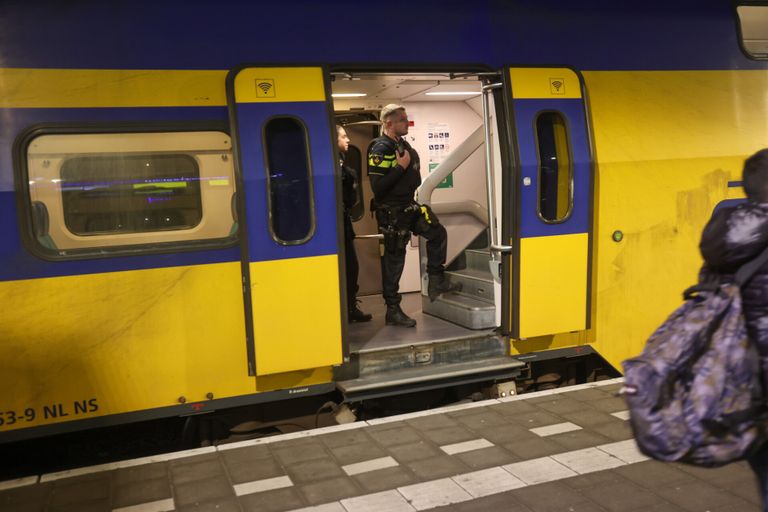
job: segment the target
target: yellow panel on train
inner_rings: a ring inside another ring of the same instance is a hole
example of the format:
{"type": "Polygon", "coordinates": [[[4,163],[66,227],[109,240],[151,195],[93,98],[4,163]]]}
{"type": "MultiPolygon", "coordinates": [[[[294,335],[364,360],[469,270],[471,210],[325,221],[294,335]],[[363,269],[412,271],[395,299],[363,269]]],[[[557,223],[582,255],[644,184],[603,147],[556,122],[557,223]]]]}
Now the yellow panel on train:
{"type": "Polygon", "coordinates": [[[580,330],[586,328],[586,311],[587,288],[586,271],[588,263],[588,233],[522,238],[520,242],[521,273],[520,296],[520,336],[526,338],[561,332],[580,330]]]}
{"type": "Polygon", "coordinates": [[[216,398],[253,393],[254,378],[248,376],[239,262],[215,264],[0,282],[0,303],[7,304],[2,325],[0,354],[4,369],[0,374],[0,387],[14,392],[7,395],[2,407],[20,413],[32,407],[37,415],[34,421],[2,426],[4,430],[75,419],[75,403],[94,399],[99,409],[87,412],[84,418],[177,405],[182,396],[188,401],[205,401],[209,392],[216,398]],[[57,417],[45,417],[45,407],[56,407],[57,417]]]}
{"type": "Polygon", "coordinates": [[[318,67],[297,68],[285,67],[279,68],[247,68],[238,72],[235,79],[235,95],[237,103],[288,102],[326,101],[325,90],[322,68],[318,67]]]}
{"type": "Polygon", "coordinates": [[[276,260],[250,263],[250,272],[257,375],[273,374],[303,368],[312,368],[340,364],[342,360],[341,347],[340,301],[337,255],[322,256],[276,260]],[[299,310],[292,305],[297,294],[303,297],[313,297],[312,307],[299,310]]]}
{"type": "Polygon", "coordinates": [[[127,107],[201,106],[226,106],[225,79],[227,72],[223,70],[144,70],[44,69],[0,68],[0,82],[3,92],[0,96],[0,108],[72,108],[127,107]]]}
{"type": "Polygon", "coordinates": [[[590,95],[597,163],[596,224],[594,285],[596,289],[595,349],[618,369],[622,360],[638,354],[648,336],[681,301],[681,292],[696,281],[701,262],[698,245],[701,232],[714,207],[725,199],[743,197],[741,186],[729,187],[729,182],[740,180],[744,158],[766,144],[765,112],[768,108],[768,72],[760,70],[732,71],[591,71],[583,73],[590,95]],[[614,242],[610,234],[619,229],[625,235],[620,243],[614,242]],[[638,115],[638,105],[642,105],[642,115],[638,115]]]}
{"type": "Polygon", "coordinates": [[[567,98],[581,98],[581,86],[579,78],[573,70],[566,68],[511,68],[510,73],[513,95],[516,99],[567,98]]]}

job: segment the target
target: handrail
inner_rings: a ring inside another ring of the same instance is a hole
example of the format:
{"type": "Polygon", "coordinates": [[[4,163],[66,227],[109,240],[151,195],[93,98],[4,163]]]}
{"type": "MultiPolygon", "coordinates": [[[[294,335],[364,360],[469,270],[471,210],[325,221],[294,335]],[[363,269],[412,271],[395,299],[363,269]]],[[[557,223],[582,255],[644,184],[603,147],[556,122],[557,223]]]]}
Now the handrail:
{"type": "Polygon", "coordinates": [[[431,197],[434,190],[449,175],[453,172],[483,144],[484,140],[481,126],[476,129],[473,133],[451,152],[448,157],[435,168],[423,181],[421,185],[416,192],[416,201],[423,204],[431,204],[431,197]]]}
{"type": "MultiPolygon", "coordinates": [[[[491,91],[502,87],[502,83],[493,83],[482,87],[483,126],[485,134],[485,141],[486,171],[487,201],[489,218],[495,219],[496,208],[495,207],[495,202],[493,161],[491,149],[490,114],[490,109],[488,97],[491,91]]],[[[492,222],[489,226],[490,256],[491,262],[496,261],[495,254],[508,253],[514,249],[510,246],[502,245],[498,243],[496,231],[496,223],[492,222]]]]}
{"type": "Polygon", "coordinates": [[[464,201],[446,202],[437,203],[431,206],[432,210],[437,214],[445,214],[466,213],[471,215],[487,226],[489,221],[487,210],[485,208],[475,201],[469,200],[464,201]]]}
{"type": "Polygon", "coordinates": [[[512,252],[514,248],[512,246],[504,245],[490,244],[490,246],[491,252],[506,253],[510,253],[512,252]]]}

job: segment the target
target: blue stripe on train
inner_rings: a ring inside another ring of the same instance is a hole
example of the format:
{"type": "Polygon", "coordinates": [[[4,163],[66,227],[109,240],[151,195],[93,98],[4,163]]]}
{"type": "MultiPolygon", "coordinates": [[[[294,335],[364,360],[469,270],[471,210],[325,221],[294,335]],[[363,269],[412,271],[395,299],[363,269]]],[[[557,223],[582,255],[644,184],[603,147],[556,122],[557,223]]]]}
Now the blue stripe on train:
{"type": "Polygon", "coordinates": [[[18,225],[16,221],[16,210],[14,193],[0,192],[0,246],[0,281],[18,280],[62,276],[135,270],[239,261],[239,247],[214,250],[190,251],[138,256],[129,256],[73,261],[60,261],[52,262],[43,260],[29,253],[22,245],[18,225]]]}

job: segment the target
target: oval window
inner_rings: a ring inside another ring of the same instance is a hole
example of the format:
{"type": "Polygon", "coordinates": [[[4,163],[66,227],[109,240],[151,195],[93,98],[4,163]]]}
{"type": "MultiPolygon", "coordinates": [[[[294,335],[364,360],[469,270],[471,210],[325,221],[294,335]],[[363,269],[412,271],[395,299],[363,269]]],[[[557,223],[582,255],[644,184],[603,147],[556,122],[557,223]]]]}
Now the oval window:
{"type": "Polygon", "coordinates": [[[305,127],[298,119],[286,117],[269,119],[264,130],[267,168],[270,216],[270,229],[275,240],[283,244],[298,244],[306,242],[312,236],[314,229],[314,220],[310,164],[308,152],[308,140],[305,127]]]}
{"type": "Polygon", "coordinates": [[[555,112],[546,112],[539,115],[536,121],[537,139],[539,155],[538,194],[538,202],[539,216],[546,222],[561,222],[567,218],[572,207],[573,170],[566,124],[562,114],[555,112]]]}

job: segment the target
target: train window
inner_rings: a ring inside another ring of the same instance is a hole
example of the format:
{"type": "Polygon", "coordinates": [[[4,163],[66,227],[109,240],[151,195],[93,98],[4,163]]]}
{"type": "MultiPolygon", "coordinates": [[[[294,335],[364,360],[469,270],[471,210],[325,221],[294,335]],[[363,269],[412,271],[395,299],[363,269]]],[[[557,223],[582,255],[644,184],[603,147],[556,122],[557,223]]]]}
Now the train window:
{"type": "Polygon", "coordinates": [[[269,197],[270,227],[273,238],[281,244],[290,245],[303,243],[310,239],[314,230],[314,214],[307,132],[305,127],[298,119],[289,117],[277,117],[269,120],[264,127],[269,197]]]}
{"type": "Polygon", "coordinates": [[[739,20],[742,45],[748,55],[756,59],[768,59],[768,5],[741,5],[737,7],[737,12],[739,20]]]}
{"type": "Polygon", "coordinates": [[[361,177],[362,155],[360,149],[355,146],[350,145],[347,152],[346,159],[347,165],[355,172],[357,181],[356,196],[356,201],[350,211],[350,216],[352,221],[357,221],[361,219],[364,213],[364,202],[362,181],[361,177]]]}
{"type": "Polygon", "coordinates": [[[237,223],[231,207],[235,191],[230,138],[225,132],[202,132],[44,134],[31,139],[27,149],[27,173],[33,236],[46,254],[61,257],[76,255],[101,255],[122,251],[121,247],[153,244],[151,248],[162,248],[166,244],[227,244],[233,242],[237,232],[237,223]]]}
{"type": "Polygon", "coordinates": [[[118,155],[77,157],[66,159],[61,166],[61,188],[64,222],[69,231],[77,235],[92,235],[106,233],[130,233],[174,229],[190,229],[198,225],[202,217],[199,169],[196,161],[188,155],[180,154],[135,155],[117,154],[118,155]]]}
{"type": "Polygon", "coordinates": [[[566,123],[562,115],[557,112],[543,112],[536,118],[536,128],[539,158],[538,189],[539,205],[539,216],[546,222],[560,222],[566,219],[570,212],[572,204],[573,170],[568,139],[566,123]]]}

